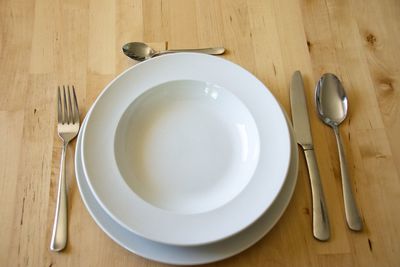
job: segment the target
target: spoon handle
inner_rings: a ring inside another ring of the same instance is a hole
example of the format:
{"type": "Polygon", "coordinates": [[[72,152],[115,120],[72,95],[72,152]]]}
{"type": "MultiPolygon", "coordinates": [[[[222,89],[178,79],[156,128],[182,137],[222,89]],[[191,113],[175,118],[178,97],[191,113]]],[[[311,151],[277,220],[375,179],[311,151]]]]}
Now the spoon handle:
{"type": "Polygon", "coordinates": [[[351,230],[358,231],[362,230],[362,221],[358,211],[354,197],[352,191],[346,160],[341,138],[338,127],[334,126],[333,128],[335,133],[339,154],[340,166],[341,170],[343,195],[344,201],[345,213],[348,226],[351,230]]]}
{"type": "Polygon", "coordinates": [[[304,149],[304,152],[308,168],[311,187],[312,200],[313,214],[313,234],[315,238],[322,241],[327,241],[330,237],[330,229],[327,209],[325,203],[324,195],[316,159],[315,154],[313,149],[304,149]]]}
{"type": "Polygon", "coordinates": [[[215,47],[213,48],[208,48],[190,49],[174,49],[162,51],[158,52],[157,55],[167,54],[169,53],[186,52],[194,52],[212,55],[220,55],[224,53],[225,51],[226,50],[222,47],[215,47]]]}

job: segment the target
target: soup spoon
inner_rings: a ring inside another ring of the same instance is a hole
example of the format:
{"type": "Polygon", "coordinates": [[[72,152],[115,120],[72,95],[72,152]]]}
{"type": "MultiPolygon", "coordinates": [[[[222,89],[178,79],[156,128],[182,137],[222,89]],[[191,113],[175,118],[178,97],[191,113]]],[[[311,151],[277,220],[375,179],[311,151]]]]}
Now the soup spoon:
{"type": "Polygon", "coordinates": [[[346,219],[348,225],[351,230],[358,231],[362,230],[362,221],[353,196],[344,150],[338,127],[345,119],[347,115],[348,105],[347,97],[340,81],[334,74],[326,73],[319,80],[316,87],[316,103],[319,116],[323,122],[333,128],[336,138],[339,154],[342,182],[342,186],[346,219]]]}
{"type": "Polygon", "coordinates": [[[160,51],[156,51],[146,44],[141,42],[132,42],[125,44],[122,48],[124,54],[133,59],[139,61],[143,61],[150,58],[161,55],[165,54],[181,52],[194,52],[207,54],[212,55],[222,55],[226,50],[222,47],[209,48],[189,49],[175,49],[160,51]]]}

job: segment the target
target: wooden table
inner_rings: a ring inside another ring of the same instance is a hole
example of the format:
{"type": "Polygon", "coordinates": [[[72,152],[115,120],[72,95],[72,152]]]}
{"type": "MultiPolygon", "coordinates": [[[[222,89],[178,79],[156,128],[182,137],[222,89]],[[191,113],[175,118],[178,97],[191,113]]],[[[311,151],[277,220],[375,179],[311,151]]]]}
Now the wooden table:
{"type": "Polygon", "coordinates": [[[78,90],[79,103],[83,116],[106,84],[122,71],[136,63],[122,55],[121,46],[128,41],[145,41],[160,49],[166,45],[170,48],[224,46],[229,52],[223,57],[239,64],[256,75],[273,93],[290,115],[289,82],[293,71],[301,69],[305,83],[315,147],[331,222],[332,239],[328,242],[318,242],[312,237],[310,190],[304,156],[300,156],[299,178],[292,201],[281,219],[271,232],[255,245],[238,255],[213,265],[224,266],[400,266],[400,71],[400,2],[396,0],[372,1],[351,0],[271,1],[255,0],[141,1],[77,0],[59,1],[47,0],[25,1],[3,0],[0,4],[0,203],[0,266],[163,266],[126,251],[105,235],[95,223],[84,206],[78,191],[73,171],[74,142],[68,152],[69,221],[70,227],[68,248],[62,254],[48,251],[55,204],[61,144],[56,131],[56,85],[61,84],[74,84],[78,90]],[[324,72],[335,72],[342,80],[349,96],[350,115],[341,128],[349,164],[356,199],[360,208],[365,227],[361,233],[351,232],[345,223],[337,148],[332,130],[318,121],[313,101],[314,85],[324,72]]]}

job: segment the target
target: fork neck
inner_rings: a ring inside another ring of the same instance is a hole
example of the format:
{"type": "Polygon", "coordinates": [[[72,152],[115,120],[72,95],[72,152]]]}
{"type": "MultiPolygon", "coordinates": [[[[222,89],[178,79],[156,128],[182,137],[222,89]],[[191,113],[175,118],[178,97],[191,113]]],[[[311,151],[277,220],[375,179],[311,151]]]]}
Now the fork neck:
{"type": "Polygon", "coordinates": [[[63,151],[66,151],[69,143],[69,141],[63,141],[63,146],[62,147],[63,151]]]}

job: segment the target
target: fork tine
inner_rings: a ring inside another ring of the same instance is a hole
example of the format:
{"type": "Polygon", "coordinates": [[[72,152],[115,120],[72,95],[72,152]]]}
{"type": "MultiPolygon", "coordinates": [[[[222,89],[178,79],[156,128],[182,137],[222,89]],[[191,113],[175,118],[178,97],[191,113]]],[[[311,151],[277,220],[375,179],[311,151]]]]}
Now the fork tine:
{"type": "Polygon", "coordinates": [[[63,86],[63,95],[64,99],[62,100],[64,100],[63,115],[63,124],[65,123],[69,123],[68,120],[68,116],[69,118],[68,113],[67,107],[66,92],[64,84],[63,86]]]}
{"type": "Polygon", "coordinates": [[[74,113],[73,117],[73,121],[74,123],[78,123],[79,121],[79,114],[78,103],[75,90],[75,88],[72,84],[73,99],[74,101],[73,107],[74,113]]]}
{"type": "Polygon", "coordinates": [[[61,92],[60,86],[58,86],[57,94],[58,112],[58,123],[62,123],[62,104],[61,95],[60,90],[61,92]]]}
{"type": "Polygon", "coordinates": [[[68,92],[68,97],[67,101],[68,105],[68,115],[69,115],[68,119],[68,123],[73,123],[73,116],[72,105],[71,96],[70,87],[69,85],[67,86],[68,92]]]}

